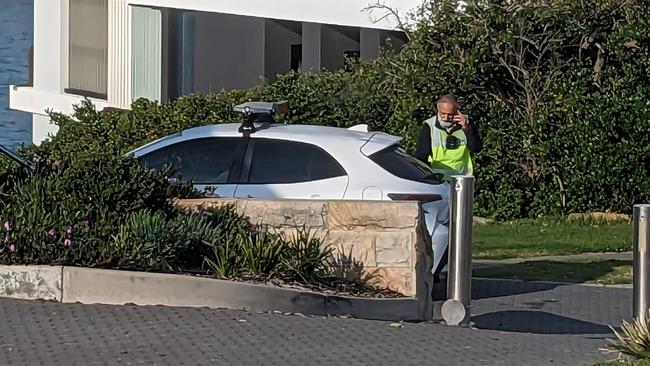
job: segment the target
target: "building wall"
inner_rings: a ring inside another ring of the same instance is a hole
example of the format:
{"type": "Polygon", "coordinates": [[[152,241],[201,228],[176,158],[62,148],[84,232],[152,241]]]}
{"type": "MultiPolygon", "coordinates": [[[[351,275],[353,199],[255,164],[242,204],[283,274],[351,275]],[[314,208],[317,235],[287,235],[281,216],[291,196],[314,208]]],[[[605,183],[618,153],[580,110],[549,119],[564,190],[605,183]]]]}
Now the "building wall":
{"type": "Polygon", "coordinates": [[[344,55],[345,51],[360,51],[360,46],[358,41],[350,38],[337,30],[336,28],[329,26],[322,26],[321,62],[321,66],[327,70],[336,70],[344,67],[345,58],[344,55]]]}
{"type": "MultiPolygon", "coordinates": [[[[67,76],[67,7],[63,8],[61,1],[43,0],[34,0],[34,73],[33,88],[52,93],[62,93],[63,88],[67,86],[67,80],[63,80],[62,76],[67,76]]],[[[49,117],[45,116],[45,110],[43,114],[33,115],[33,141],[36,145],[46,138],[48,134],[55,134],[59,129],[51,123],[49,117]]]]}
{"type": "MultiPolygon", "coordinates": [[[[265,77],[270,80],[274,80],[277,74],[281,74],[286,73],[291,70],[291,45],[296,44],[302,44],[302,39],[301,34],[293,31],[273,21],[267,20],[265,28],[265,77]]],[[[300,23],[296,25],[300,28],[300,23]]]]}
{"type": "Polygon", "coordinates": [[[195,93],[202,93],[218,92],[222,89],[236,89],[247,88],[257,84],[264,75],[264,38],[265,19],[244,17],[220,14],[196,13],[195,61],[195,93]]]}

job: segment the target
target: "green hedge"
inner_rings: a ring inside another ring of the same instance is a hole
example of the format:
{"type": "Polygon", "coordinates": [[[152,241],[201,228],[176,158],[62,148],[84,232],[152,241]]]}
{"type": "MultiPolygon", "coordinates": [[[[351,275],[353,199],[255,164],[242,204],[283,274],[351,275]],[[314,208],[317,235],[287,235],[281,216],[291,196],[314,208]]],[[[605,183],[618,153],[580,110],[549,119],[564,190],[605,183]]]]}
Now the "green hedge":
{"type": "Polygon", "coordinates": [[[411,41],[399,54],[387,53],[377,60],[358,64],[350,71],[282,75],[275,81],[244,91],[235,91],[206,96],[186,96],[164,106],[138,99],[130,111],[98,113],[86,104],[78,109],[74,120],[67,116],[53,115],[53,120],[62,128],[57,136],[33,152],[58,159],[72,159],[90,150],[107,150],[123,153],[143,143],[192,126],[239,120],[231,112],[232,105],[247,100],[289,100],[292,112],[281,122],[303,123],[344,127],[360,123],[370,124],[371,128],[402,136],[406,148],[413,149],[421,121],[431,115],[434,102],[439,95],[450,93],[457,95],[463,104],[462,110],[478,123],[486,147],[477,157],[477,201],[475,206],[479,214],[503,219],[607,210],[630,212],[632,204],[650,201],[650,37],[649,3],[642,0],[564,0],[530,1],[470,0],[464,12],[455,11],[456,2],[443,0],[426,10],[412,29],[407,29],[411,41]]]}

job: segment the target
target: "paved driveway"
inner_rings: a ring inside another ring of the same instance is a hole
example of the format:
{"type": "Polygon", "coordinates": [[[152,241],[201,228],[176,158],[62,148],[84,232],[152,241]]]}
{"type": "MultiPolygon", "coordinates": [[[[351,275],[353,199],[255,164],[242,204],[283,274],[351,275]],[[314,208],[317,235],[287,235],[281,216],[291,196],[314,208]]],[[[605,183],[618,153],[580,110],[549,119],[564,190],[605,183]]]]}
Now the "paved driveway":
{"type": "Polygon", "coordinates": [[[430,323],[408,324],[396,329],[385,322],[338,318],[309,317],[213,309],[66,304],[0,299],[0,314],[4,323],[0,330],[0,365],[450,365],[581,365],[615,356],[602,354],[597,350],[605,344],[610,332],[608,326],[630,316],[631,290],[627,289],[574,285],[563,285],[494,280],[474,280],[473,319],[478,329],[456,328],[430,323]]]}

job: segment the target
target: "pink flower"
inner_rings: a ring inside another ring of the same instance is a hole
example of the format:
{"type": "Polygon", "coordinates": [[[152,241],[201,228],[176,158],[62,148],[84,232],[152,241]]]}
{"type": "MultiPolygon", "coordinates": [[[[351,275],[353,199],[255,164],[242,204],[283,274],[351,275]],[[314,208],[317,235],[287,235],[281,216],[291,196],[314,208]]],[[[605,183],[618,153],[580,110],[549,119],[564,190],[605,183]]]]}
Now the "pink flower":
{"type": "Polygon", "coordinates": [[[58,232],[54,229],[51,229],[46,233],[50,236],[55,236],[57,233],[58,232]]]}
{"type": "Polygon", "coordinates": [[[4,243],[6,244],[9,243],[10,239],[9,234],[6,234],[4,239],[4,243]]]}
{"type": "Polygon", "coordinates": [[[81,221],[80,224],[83,225],[89,225],[89,220],[87,219],[85,219],[81,221]]]}
{"type": "Polygon", "coordinates": [[[67,237],[64,241],[64,245],[67,247],[71,247],[72,245],[72,240],[68,238],[67,237]]]}
{"type": "Polygon", "coordinates": [[[68,224],[66,232],[69,234],[72,234],[73,230],[73,227],[69,225],[68,224]]]}
{"type": "Polygon", "coordinates": [[[7,231],[10,231],[11,229],[11,223],[8,221],[6,221],[3,226],[5,227],[3,228],[7,231]]]}
{"type": "Polygon", "coordinates": [[[10,252],[14,252],[16,251],[16,247],[15,244],[10,244],[9,247],[10,252]]]}

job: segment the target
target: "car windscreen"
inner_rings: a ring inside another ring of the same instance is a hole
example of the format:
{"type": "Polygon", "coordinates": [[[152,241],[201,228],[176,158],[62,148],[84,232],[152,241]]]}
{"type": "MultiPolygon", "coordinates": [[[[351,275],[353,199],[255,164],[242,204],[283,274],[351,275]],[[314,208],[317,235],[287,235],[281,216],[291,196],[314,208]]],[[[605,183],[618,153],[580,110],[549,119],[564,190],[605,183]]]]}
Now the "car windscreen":
{"type": "Polygon", "coordinates": [[[402,149],[397,146],[392,147],[382,150],[369,156],[371,160],[390,173],[400,178],[413,181],[427,183],[440,183],[433,171],[424,163],[408,154],[402,149]]]}

